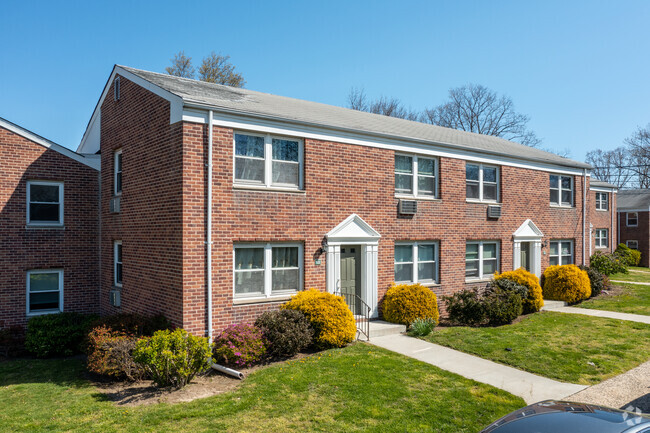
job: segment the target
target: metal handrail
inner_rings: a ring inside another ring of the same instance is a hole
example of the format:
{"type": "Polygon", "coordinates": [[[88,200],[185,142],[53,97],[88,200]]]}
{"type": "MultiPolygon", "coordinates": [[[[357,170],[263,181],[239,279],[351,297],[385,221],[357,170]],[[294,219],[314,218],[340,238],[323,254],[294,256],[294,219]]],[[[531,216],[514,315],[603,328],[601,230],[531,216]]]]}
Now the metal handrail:
{"type": "Polygon", "coordinates": [[[351,293],[342,293],[339,288],[335,293],[336,295],[341,296],[345,299],[346,303],[354,315],[357,331],[357,339],[361,339],[361,335],[365,335],[366,341],[369,341],[369,333],[371,309],[368,304],[363,301],[358,295],[351,293]]]}

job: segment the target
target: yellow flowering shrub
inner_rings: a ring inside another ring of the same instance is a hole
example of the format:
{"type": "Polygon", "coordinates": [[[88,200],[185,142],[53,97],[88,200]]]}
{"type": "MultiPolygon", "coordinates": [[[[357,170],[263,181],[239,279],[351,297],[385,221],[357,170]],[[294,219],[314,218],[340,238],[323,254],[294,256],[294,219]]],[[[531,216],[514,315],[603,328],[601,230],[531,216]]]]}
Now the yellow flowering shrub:
{"type": "Polygon", "coordinates": [[[439,318],[439,314],[436,295],[428,288],[420,284],[394,284],[386,292],[383,302],[383,315],[385,320],[392,323],[399,323],[409,326],[417,319],[432,319],[437,325],[439,318]]]}
{"type": "Polygon", "coordinates": [[[498,272],[494,274],[494,280],[506,279],[511,280],[521,285],[525,286],[528,290],[528,294],[526,298],[522,299],[523,303],[523,314],[529,314],[539,311],[544,304],[543,302],[542,289],[537,276],[522,268],[517,269],[517,270],[505,272],[500,274],[498,272]]]}
{"type": "Polygon", "coordinates": [[[582,270],[577,265],[559,265],[549,266],[545,271],[543,275],[543,295],[545,299],[564,301],[570,304],[576,303],[591,296],[591,287],[589,278],[587,272],[582,270]]]}
{"type": "Polygon", "coordinates": [[[320,348],[335,347],[342,347],[355,340],[357,329],[354,317],[343,297],[313,289],[309,289],[298,293],[280,308],[284,309],[299,310],[306,316],[314,330],[314,343],[320,348]]]}

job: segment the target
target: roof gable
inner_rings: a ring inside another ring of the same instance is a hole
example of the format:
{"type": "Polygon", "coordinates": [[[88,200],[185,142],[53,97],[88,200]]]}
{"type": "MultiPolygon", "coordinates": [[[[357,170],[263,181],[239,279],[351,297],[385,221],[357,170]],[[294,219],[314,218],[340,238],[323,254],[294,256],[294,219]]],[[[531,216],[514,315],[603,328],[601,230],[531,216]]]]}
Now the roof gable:
{"type": "Polygon", "coordinates": [[[372,227],[356,214],[352,214],[329,232],[327,234],[328,242],[334,241],[365,240],[377,240],[381,237],[379,233],[375,231],[372,227]]]}
{"type": "Polygon", "coordinates": [[[514,232],[513,237],[518,238],[539,238],[543,237],[543,234],[539,228],[535,225],[531,219],[528,219],[514,232]]]}

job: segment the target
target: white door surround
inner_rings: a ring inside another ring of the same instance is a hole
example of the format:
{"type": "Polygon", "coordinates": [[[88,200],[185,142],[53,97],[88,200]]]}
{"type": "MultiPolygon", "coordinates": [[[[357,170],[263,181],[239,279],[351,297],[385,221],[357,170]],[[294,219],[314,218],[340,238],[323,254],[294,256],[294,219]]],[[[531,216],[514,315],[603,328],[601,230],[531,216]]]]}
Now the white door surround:
{"type": "Polygon", "coordinates": [[[378,302],[377,298],[378,276],[378,242],[381,235],[356,214],[352,214],[329,232],[327,236],[326,283],[328,293],[334,293],[340,290],[341,271],[340,273],[341,245],[361,245],[361,298],[371,309],[371,317],[378,317],[378,302]]]}
{"type": "Polygon", "coordinates": [[[519,269],[522,265],[521,260],[521,246],[522,242],[530,242],[531,247],[530,252],[531,273],[535,274],[537,277],[541,277],[541,251],[543,232],[533,223],[531,219],[527,219],[513,234],[513,270],[519,269]]]}

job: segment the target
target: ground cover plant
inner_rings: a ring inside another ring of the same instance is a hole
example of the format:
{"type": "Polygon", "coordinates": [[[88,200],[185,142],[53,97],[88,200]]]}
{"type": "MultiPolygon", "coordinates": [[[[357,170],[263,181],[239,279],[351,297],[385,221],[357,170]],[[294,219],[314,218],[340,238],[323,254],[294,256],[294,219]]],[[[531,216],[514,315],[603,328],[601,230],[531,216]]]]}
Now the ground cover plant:
{"type": "Polygon", "coordinates": [[[0,361],[0,423],[5,431],[127,432],[193,433],[206,431],[245,432],[397,432],[474,433],[501,416],[525,405],[522,399],[492,387],[472,381],[409,358],[366,344],[358,343],[345,348],[329,350],[306,358],[274,364],[252,373],[235,391],[176,405],[158,404],[131,408],[118,407],[84,379],[82,360],[75,359],[0,361]]]}
{"type": "Polygon", "coordinates": [[[542,312],[524,317],[518,322],[511,325],[494,328],[449,327],[436,329],[426,340],[557,380],[588,385],[597,383],[631,369],[650,359],[650,345],[642,343],[650,340],[650,325],[626,321],[562,313],[542,312]]]}

